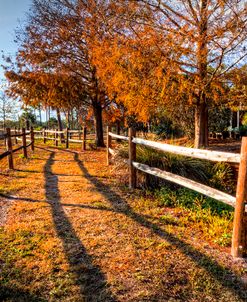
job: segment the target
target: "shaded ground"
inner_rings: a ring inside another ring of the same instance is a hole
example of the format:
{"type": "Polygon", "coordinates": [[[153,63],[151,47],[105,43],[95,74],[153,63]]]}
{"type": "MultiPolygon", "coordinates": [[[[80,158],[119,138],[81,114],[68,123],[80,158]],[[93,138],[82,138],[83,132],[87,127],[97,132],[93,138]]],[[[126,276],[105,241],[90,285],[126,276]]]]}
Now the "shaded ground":
{"type": "Polygon", "coordinates": [[[210,139],[209,142],[209,149],[226,152],[240,153],[241,143],[241,141],[240,140],[228,139],[230,138],[222,140],[216,139],[210,139]]]}
{"type": "Polygon", "coordinates": [[[138,190],[135,194],[119,184],[110,168],[105,166],[105,151],[89,151],[82,153],[51,148],[36,149],[31,159],[23,161],[14,172],[1,175],[1,196],[11,204],[6,225],[0,228],[0,301],[7,301],[158,301],[247,301],[245,278],[245,269],[243,263],[234,263],[228,254],[229,250],[210,244],[201,237],[200,230],[181,223],[178,218],[163,219],[168,209],[160,207],[151,200],[138,197],[138,190]]]}

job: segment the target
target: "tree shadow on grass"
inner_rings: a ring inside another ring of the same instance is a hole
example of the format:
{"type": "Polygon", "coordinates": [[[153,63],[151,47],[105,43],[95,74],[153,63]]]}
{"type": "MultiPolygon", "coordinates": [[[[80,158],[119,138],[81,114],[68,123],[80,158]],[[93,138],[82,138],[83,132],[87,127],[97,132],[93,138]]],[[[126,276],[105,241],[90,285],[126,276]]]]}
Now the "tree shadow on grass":
{"type": "MultiPolygon", "coordinates": [[[[89,173],[87,169],[79,158],[78,153],[74,153],[74,158],[83,174],[95,187],[111,204],[115,212],[119,213],[124,214],[138,223],[142,226],[151,230],[152,232],[176,247],[179,250],[199,266],[204,269],[215,279],[220,282],[222,286],[229,289],[235,296],[244,301],[247,301],[247,295],[246,286],[242,280],[234,274],[231,270],[224,267],[217,262],[217,261],[206,255],[181,239],[178,238],[174,235],[169,233],[162,229],[156,224],[148,220],[144,216],[133,211],[133,210],[125,200],[118,194],[113,191],[109,185],[105,184],[89,173]]],[[[218,293],[215,292],[215,298],[218,293]]],[[[99,210],[105,210],[100,208],[99,208],[99,210]]]]}
{"type": "Polygon", "coordinates": [[[80,288],[80,293],[82,301],[93,302],[99,301],[100,302],[110,302],[117,301],[113,296],[109,290],[105,275],[101,271],[99,267],[93,264],[93,260],[91,256],[87,254],[85,247],[82,244],[65,213],[60,201],[60,196],[58,186],[58,179],[57,175],[52,173],[52,166],[54,163],[55,152],[52,152],[44,167],[46,199],[51,206],[52,215],[56,231],[59,238],[62,241],[64,252],[70,266],[71,271],[76,277],[76,283],[80,288]]]}
{"type": "Polygon", "coordinates": [[[5,286],[7,285],[1,285],[0,283],[0,301],[5,301],[24,302],[47,302],[48,300],[41,298],[36,295],[24,290],[13,287],[5,286]]]}

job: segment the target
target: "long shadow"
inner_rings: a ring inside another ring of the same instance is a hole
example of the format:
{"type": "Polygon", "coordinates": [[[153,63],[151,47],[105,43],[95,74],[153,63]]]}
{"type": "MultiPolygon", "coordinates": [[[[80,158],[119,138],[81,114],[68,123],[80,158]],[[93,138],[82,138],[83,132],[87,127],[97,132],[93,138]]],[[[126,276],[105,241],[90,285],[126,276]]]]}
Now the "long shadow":
{"type": "Polygon", "coordinates": [[[48,302],[48,300],[46,299],[41,298],[37,296],[36,295],[24,290],[12,287],[9,287],[5,285],[1,285],[0,283],[0,301],[5,301],[24,302],[48,302]]]}
{"type": "Polygon", "coordinates": [[[87,252],[77,235],[64,211],[60,201],[60,196],[58,186],[58,177],[52,171],[52,166],[54,163],[55,152],[52,152],[44,167],[46,199],[51,206],[52,215],[56,231],[63,244],[63,248],[70,267],[70,269],[76,278],[75,282],[80,288],[80,294],[83,301],[92,302],[100,301],[111,302],[117,301],[113,296],[109,290],[105,275],[101,271],[99,267],[93,264],[93,260],[91,256],[87,254],[87,252]]]}
{"type": "MultiPolygon", "coordinates": [[[[160,226],[146,219],[147,218],[133,211],[133,209],[129,205],[120,195],[113,191],[109,185],[103,183],[89,173],[87,169],[79,158],[78,153],[74,153],[74,158],[83,174],[95,187],[111,204],[115,212],[119,213],[124,214],[129,217],[142,226],[151,230],[152,232],[168,242],[173,245],[193,261],[199,266],[207,271],[210,275],[221,283],[223,287],[227,288],[234,293],[234,295],[243,300],[243,301],[247,301],[247,295],[246,286],[242,280],[234,274],[234,272],[220,265],[217,261],[206,255],[189,244],[173,235],[160,228],[160,226]]],[[[216,296],[219,293],[215,293],[216,296]]]]}
{"type": "MultiPolygon", "coordinates": [[[[44,172],[34,170],[20,169],[15,169],[15,171],[20,172],[24,172],[31,173],[40,174],[44,172]]],[[[74,174],[68,174],[58,173],[55,175],[62,176],[78,176],[80,175],[74,174]]]]}
{"type": "Polygon", "coordinates": [[[2,197],[3,198],[11,201],[12,200],[17,200],[29,202],[47,202],[44,200],[45,201],[33,199],[25,197],[21,197],[9,195],[1,193],[0,192],[0,197],[2,197]]]}

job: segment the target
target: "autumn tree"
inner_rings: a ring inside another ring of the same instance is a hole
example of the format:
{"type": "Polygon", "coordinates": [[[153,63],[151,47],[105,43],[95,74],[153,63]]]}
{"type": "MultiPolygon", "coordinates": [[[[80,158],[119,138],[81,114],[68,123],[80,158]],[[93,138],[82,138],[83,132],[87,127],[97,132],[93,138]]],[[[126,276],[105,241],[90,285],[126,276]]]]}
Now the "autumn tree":
{"type": "Polygon", "coordinates": [[[98,146],[104,146],[103,135],[102,111],[110,102],[96,74],[96,69],[91,59],[90,38],[96,34],[97,30],[95,18],[99,16],[94,13],[97,6],[98,1],[80,1],[58,0],[50,1],[34,0],[31,12],[28,18],[24,33],[20,30],[17,39],[21,45],[17,56],[17,60],[20,74],[26,71],[58,74],[61,72],[79,81],[76,86],[80,85],[81,89],[80,95],[84,95],[80,102],[87,104],[91,107],[94,113],[96,136],[96,141],[98,146]]]}
{"type": "Polygon", "coordinates": [[[7,85],[6,81],[2,80],[1,79],[0,88],[0,120],[2,123],[2,128],[5,128],[7,125],[7,121],[12,120],[12,121],[16,119],[16,117],[18,110],[18,105],[16,101],[8,97],[8,95],[4,92],[7,87],[7,85]]]}
{"type": "MultiPolygon", "coordinates": [[[[215,0],[202,0],[198,1],[186,0],[165,1],[159,0],[140,0],[138,1],[118,1],[115,10],[115,20],[120,29],[113,28],[110,35],[102,42],[94,44],[98,53],[95,58],[99,75],[103,78],[108,90],[113,92],[113,88],[111,83],[115,83],[114,87],[116,95],[122,97],[125,91],[126,95],[121,100],[129,110],[135,111],[135,106],[142,109],[136,113],[152,111],[162,104],[168,106],[172,103],[187,100],[195,114],[195,147],[208,146],[208,108],[216,101],[218,102],[225,88],[225,76],[228,71],[239,64],[243,63],[247,55],[245,50],[246,38],[246,8],[245,1],[233,0],[229,1],[215,0]],[[104,61],[101,59],[103,54],[104,61]]],[[[107,24],[114,24],[112,15],[108,14],[107,24]]]]}
{"type": "Polygon", "coordinates": [[[228,96],[230,100],[230,105],[231,107],[240,109],[241,108],[247,109],[247,65],[244,65],[239,68],[235,68],[228,73],[227,76],[228,83],[229,87],[230,87],[228,96]]]}
{"type": "Polygon", "coordinates": [[[5,128],[7,125],[7,121],[12,120],[12,121],[15,120],[18,108],[14,106],[16,105],[13,100],[9,99],[5,93],[0,92],[0,120],[2,123],[2,128],[5,128]]]}
{"type": "MultiPolygon", "coordinates": [[[[35,108],[40,106],[42,103],[43,108],[47,108],[49,112],[51,108],[56,111],[57,115],[59,130],[63,130],[60,111],[61,112],[62,109],[69,112],[75,108],[79,110],[82,106],[85,107],[86,100],[87,96],[83,93],[83,86],[75,76],[70,76],[67,74],[57,74],[40,71],[32,71],[16,72],[12,70],[10,71],[6,71],[5,75],[9,82],[9,86],[6,92],[13,99],[21,99],[24,105],[30,105],[35,108]]],[[[87,105],[89,106],[89,101],[87,105]]]]}

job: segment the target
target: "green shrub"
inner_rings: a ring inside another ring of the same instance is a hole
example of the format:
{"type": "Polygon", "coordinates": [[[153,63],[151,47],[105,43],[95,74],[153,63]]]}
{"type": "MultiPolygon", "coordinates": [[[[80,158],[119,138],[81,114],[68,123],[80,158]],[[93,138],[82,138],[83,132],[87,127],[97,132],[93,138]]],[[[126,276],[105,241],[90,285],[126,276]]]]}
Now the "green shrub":
{"type": "Polygon", "coordinates": [[[159,200],[159,204],[165,206],[178,206],[186,209],[193,210],[197,211],[198,209],[202,210],[204,209],[209,210],[212,214],[220,216],[224,216],[228,213],[233,212],[233,208],[232,207],[221,202],[208,197],[205,197],[199,193],[185,188],[180,188],[176,190],[173,190],[168,187],[163,187],[159,190],[155,190],[155,197],[159,200]]]}
{"type": "Polygon", "coordinates": [[[243,125],[239,127],[239,132],[240,136],[247,136],[247,125],[243,125]]]}
{"type": "MultiPolygon", "coordinates": [[[[188,157],[176,155],[170,153],[166,153],[143,146],[137,145],[137,162],[138,162],[154,167],[195,180],[204,183],[208,183],[209,175],[209,166],[208,162],[188,157]]],[[[163,180],[151,175],[143,174],[143,184],[148,187],[154,187],[161,186],[167,183],[163,180]]],[[[120,158],[120,160],[123,158],[128,159],[128,144],[123,144],[118,147],[117,152],[116,158],[120,158]]]]}
{"type": "MultiPolygon", "coordinates": [[[[235,194],[236,180],[231,166],[227,163],[223,163],[221,162],[214,164],[208,161],[205,161],[189,157],[182,156],[170,153],[167,153],[139,145],[137,145],[137,152],[136,159],[137,161],[146,165],[164,170],[207,185],[230,194],[235,194]]],[[[171,188],[178,188],[179,186],[154,176],[144,173],[140,173],[139,180],[139,184],[141,184],[145,187],[154,188],[165,186],[169,186],[171,188]]],[[[120,163],[123,158],[128,160],[128,144],[120,144],[117,149],[116,161],[118,158],[120,163]]]]}
{"type": "Polygon", "coordinates": [[[236,184],[236,179],[234,179],[234,175],[233,171],[231,167],[228,163],[220,162],[214,165],[211,171],[210,185],[217,189],[230,193],[234,193],[235,192],[236,184]]]}

